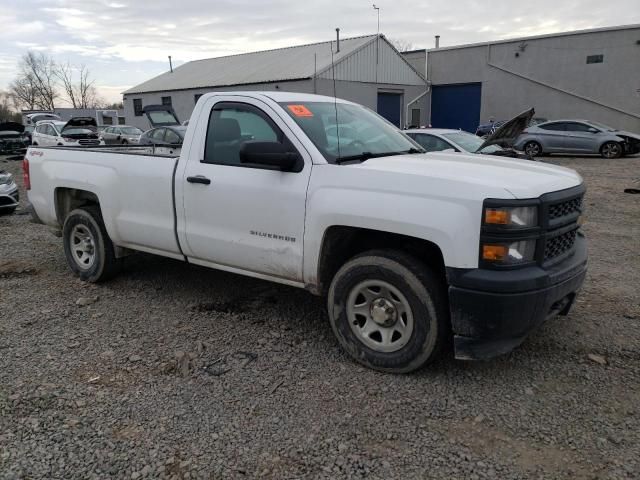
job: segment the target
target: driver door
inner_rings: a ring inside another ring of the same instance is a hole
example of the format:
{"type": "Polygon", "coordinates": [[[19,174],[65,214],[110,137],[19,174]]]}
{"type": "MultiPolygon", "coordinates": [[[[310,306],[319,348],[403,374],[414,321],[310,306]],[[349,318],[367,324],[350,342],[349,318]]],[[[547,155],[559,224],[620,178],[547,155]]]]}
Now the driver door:
{"type": "Polygon", "coordinates": [[[307,188],[311,170],[311,157],[280,117],[266,104],[259,100],[238,96],[215,96],[208,99],[196,128],[206,129],[199,146],[193,144],[186,155],[189,159],[182,175],[182,184],[176,190],[183,189],[184,227],[183,249],[190,262],[231,270],[240,269],[296,282],[302,282],[303,244],[307,188]],[[239,163],[239,151],[244,143],[252,140],[284,143],[290,151],[297,151],[304,161],[301,171],[281,171],[259,166],[239,163]]]}

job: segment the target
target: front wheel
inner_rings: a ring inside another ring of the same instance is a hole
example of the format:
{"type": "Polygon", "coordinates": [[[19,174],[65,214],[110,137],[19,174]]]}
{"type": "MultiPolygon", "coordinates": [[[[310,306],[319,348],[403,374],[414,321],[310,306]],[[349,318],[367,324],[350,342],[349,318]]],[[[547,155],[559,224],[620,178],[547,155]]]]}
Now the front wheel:
{"type": "Polygon", "coordinates": [[[405,373],[415,370],[436,358],[449,340],[450,327],[445,288],[441,279],[428,267],[413,257],[402,252],[390,250],[369,251],[350,260],[337,272],[330,286],[328,297],[328,310],[331,326],[340,344],[353,359],[370,368],[386,372],[405,373]]]}
{"type": "Polygon", "coordinates": [[[542,154],[542,147],[538,142],[534,141],[528,141],[524,146],[524,151],[526,155],[533,158],[542,154]]]}
{"type": "Polygon", "coordinates": [[[66,218],[63,227],[63,242],[65,255],[70,269],[84,281],[95,283],[109,279],[119,270],[120,260],[115,257],[114,247],[106,231],[99,208],[94,206],[87,206],[72,211],[66,218]]]}
{"type": "Polygon", "coordinates": [[[610,141],[603,144],[600,150],[601,156],[607,159],[613,159],[621,157],[623,152],[623,149],[620,143],[614,141],[610,141]]]}

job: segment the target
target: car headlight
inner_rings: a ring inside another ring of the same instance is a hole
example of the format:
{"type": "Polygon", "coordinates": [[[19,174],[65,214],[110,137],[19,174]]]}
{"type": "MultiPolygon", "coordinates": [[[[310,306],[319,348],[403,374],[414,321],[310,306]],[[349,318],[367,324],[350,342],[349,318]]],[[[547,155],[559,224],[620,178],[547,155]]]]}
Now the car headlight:
{"type": "Polygon", "coordinates": [[[0,173],[0,185],[7,185],[13,183],[13,175],[10,173],[0,173]]]}
{"type": "Polygon", "coordinates": [[[508,228],[533,228],[538,226],[538,206],[500,207],[489,207],[485,206],[483,214],[483,223],[488,226],[508,228]]]}
{"type": "Polygon", "coordinates": [[[515,265],[532,262],[535,258],[536,244],[536,239],[522,240],[507,242],[487,242],[482,244],[481,253],[482,259],[486,262],[501,265],[515,265]]]}

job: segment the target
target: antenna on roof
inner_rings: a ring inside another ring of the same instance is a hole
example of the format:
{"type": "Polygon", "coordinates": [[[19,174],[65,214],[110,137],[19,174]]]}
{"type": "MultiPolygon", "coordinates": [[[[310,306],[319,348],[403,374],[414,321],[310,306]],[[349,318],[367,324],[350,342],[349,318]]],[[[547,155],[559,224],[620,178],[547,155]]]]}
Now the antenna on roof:
{"type": "Polygon", "coordinates": [[[339,34],[340,32],[340,28],[336,28],[336,53],[339,53],[340,51],[340,38],[339,34]]]}
{"type": "Polygon", "coordinates": [[[172,62],[172,58],[170,54],[169,57],[168,55],[170,69],[171,73],[173,73],[172,62]]]}
{"type": "MultiPolygon", "coordinates": [[[[336,135],[337,141],[338,159],[341,156],[340,151],[340,141],[338,119],[337,99],[336,90],[335,68],[334,59],[334,53],[333,49],[330,43],[331,53],[331,65],[332,71],[333,89],[334,101],[335,121],[336,135]]],[[[337,49],[335,50],[339,51],[339,36],[338,35],[337,49]]],[[[336,28],[336,30],[339,34],[339,28],[336,28]]]]}

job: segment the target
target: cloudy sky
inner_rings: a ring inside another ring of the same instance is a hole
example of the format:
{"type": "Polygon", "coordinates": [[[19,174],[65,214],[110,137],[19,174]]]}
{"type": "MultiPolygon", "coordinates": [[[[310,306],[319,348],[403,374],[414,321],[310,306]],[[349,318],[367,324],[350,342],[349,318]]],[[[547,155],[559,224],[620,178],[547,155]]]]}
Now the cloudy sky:
{"type": "MultiPolygon", "coordinates": [[[[175,65],[191,60],[333,39],[335,27],[340,26],[343,37],[376,33],[376,12],[368,0],[124,0],[0,0],[0,90],[5,89],[15,76],[17,61],[29,49],[48,53],[61,61],[88,65],[101,95],[111,101],[121,100],[120,92],[168,69],[167,56],[172,55],[175,65]]],[[[537,0],[533,2],[505,0],[453,0],[441,1],[375,0],[380,10],[380,31],[390,38],[410,42],[414,48],[432,47],[434,34],[440,34],[442,46],[521,36],[640,22],[639,0],[537,0]]]]}

